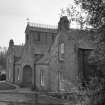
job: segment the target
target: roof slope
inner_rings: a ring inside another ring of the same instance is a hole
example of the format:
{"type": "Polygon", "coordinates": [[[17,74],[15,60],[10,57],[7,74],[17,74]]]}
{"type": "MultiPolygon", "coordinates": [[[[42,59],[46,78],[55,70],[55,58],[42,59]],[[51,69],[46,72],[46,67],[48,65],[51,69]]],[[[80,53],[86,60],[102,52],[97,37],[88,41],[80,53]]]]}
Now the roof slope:
{"type": "Polygon", "coordinates": [[[47,52],[39,61],[38,60],[36,64],[48,64],[49,62],[49,54],[47,52]]]}
{"type": "Polygon", "coordinates": [[[93,34],[97,34],[96,33],[92,33],[88,31],[81,30],[77,30],[71,29],[71,30],[67,32],[68,38],[71,39],[71,38],[75,40],[76,40],[76,41],[78,44],[78,48],[87,49],[95,49],[96,48],[96,44],[94,42],[91,37],[93,34]]]}
{"type": "Polygon", "coordinates": [[[14,51],[15,57],[21,57],[23,51],[23,47],[25,46],[18,45],[14,45],[14,51]]]}

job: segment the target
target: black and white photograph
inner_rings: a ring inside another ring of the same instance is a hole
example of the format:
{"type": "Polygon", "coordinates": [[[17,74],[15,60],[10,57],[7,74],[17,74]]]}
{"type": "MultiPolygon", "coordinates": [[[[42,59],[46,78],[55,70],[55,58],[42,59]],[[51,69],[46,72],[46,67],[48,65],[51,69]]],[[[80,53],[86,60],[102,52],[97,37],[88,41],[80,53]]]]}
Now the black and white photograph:
{"type": "Polygon", "coordinates": [[[0,105],[105,105],[105,0],[0,0],[0,105]]]}

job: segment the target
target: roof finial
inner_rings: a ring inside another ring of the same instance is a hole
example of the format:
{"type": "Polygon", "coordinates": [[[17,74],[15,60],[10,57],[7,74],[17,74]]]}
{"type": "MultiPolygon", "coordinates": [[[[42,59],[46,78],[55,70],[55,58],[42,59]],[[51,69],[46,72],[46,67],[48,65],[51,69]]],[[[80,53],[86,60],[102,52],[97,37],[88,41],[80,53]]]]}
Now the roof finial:
{"type": "Polygon", "coordinates": [[[30,22],[30,19],[28,18],[26,20],[27,22],[27,26],[30,22]]]}

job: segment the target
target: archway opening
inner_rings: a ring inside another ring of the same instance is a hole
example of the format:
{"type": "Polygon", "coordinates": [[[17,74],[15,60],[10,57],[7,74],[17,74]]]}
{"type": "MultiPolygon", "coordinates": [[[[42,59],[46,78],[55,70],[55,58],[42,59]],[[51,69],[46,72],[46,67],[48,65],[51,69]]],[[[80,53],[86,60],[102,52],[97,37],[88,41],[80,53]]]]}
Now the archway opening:
{"type": "Polygon", "coordinates": [[[23,71],[23,78],[22,87],[32,87],[32,69],[29,65],[25,65],[27,66],[24,66],[23,71]]]}

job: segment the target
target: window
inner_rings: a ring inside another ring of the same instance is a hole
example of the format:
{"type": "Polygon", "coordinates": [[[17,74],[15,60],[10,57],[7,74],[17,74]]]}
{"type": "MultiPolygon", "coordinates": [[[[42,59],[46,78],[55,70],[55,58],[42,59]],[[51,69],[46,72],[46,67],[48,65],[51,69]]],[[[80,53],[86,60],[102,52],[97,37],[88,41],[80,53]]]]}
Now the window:
{"type": "Polygon", "coordinates": [[[59,71],[57,73],[58,85],[58,89],[60,90],[64,90],[64,87],[62,81],[63,83],[64,77],[62,76],[64,76],[63,72],[59,71]]]}
{"type": "Polygon", "coordinates": [[[40,73],[40,85],[43,86],[44,86],[44,72],[42,70],[40,73]]]}
{"type": "Polygon", "coordinates": [[[19,67],[17,70],[17,80],[19,80],[19,67]]]}
{"type": "Polygon", "coordinates": [[[36,41],[40,41],[40,32],[37,32],[36,37],[36,41]]]}
{"type": "Polygon", "coordinates": [[[64,60],[64,43],[61,43],[59,46],[59,60],[62,61],[64,60]]]}
{"type": "Polygon", "coordinates": [[[63,80],[63,72],[59,71],[57,72],[58,80],[62,81],[60,80],[63,80]]]}
{"type": "Polygon", "coordinates": [[[9,68],[9,80],[11,80],[11,72],[9,68]]]}
{"type": "Polygon", "coordinates": [[[61,54],[64,54],[64,44],[63,42],[60,46],[61,54]]]}
{"type": "Polygon", "coordinates": [[[37,33],[32,33],[33,37],[33,42],[38,41],[40,41],[40,32],[35,32],[37,33]]]}

